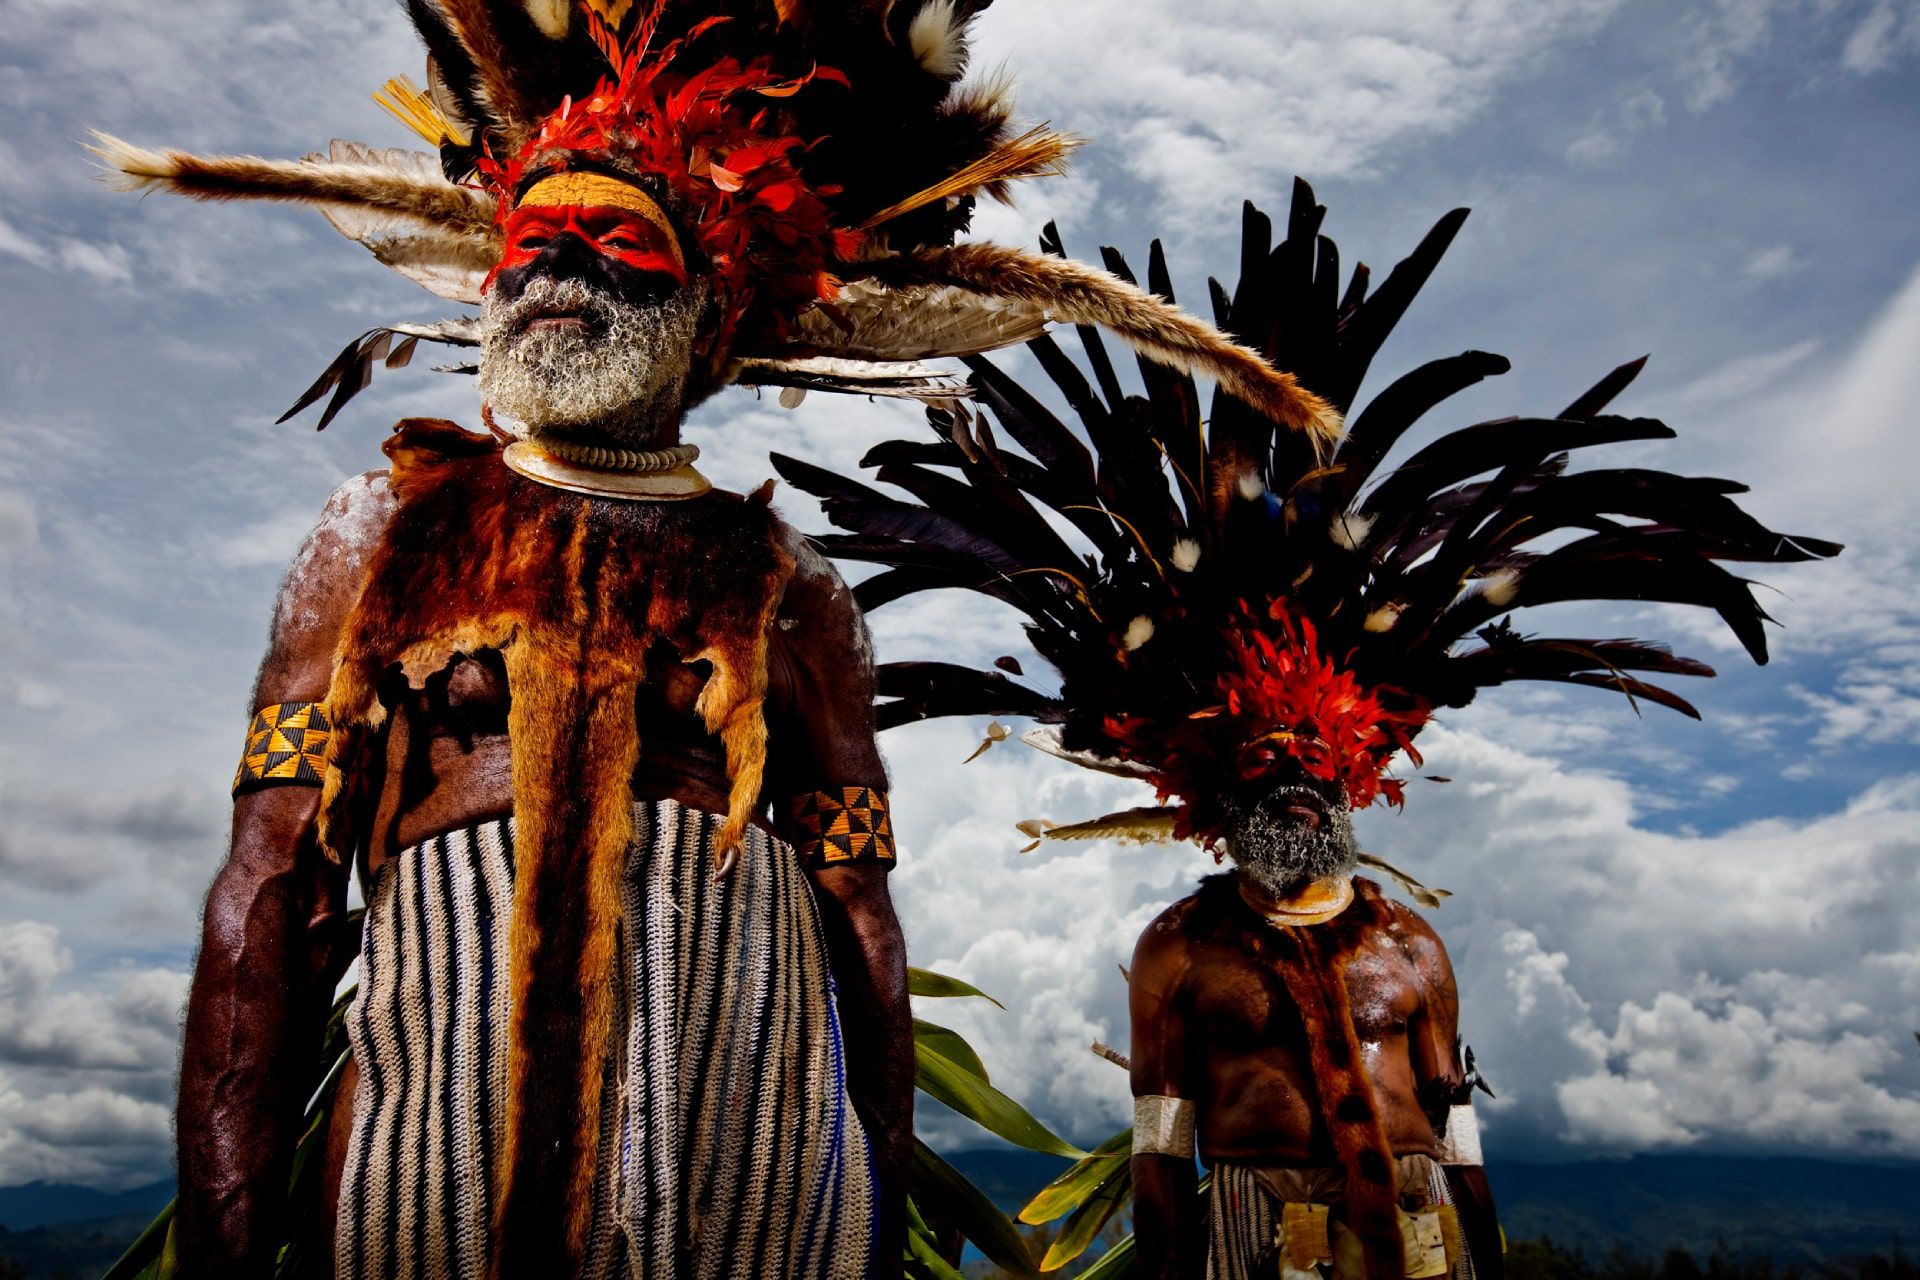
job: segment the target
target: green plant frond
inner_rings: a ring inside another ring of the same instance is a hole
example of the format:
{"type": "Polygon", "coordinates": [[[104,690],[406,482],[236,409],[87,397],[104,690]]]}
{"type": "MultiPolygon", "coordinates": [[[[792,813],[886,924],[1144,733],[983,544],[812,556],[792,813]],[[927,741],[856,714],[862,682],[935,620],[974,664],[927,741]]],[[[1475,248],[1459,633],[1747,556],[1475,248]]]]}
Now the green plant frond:
{"type": "Polygon", "coordinates": [[[992,1262],[1006,1272],[1027,1280],[1039,1280],[1026,1242],[1009,1218],[975,1185],[917,1138],[914,1143],[913,1196],[939,1206],[938,1217],[952,1224],[992,1262]]]}
{"type": "Polygon", "coordinates": [[[1049,1248],[1041,1264],[1042,1271],[1057,1270],[1080,1256],[1092,1243],[1106,1223],[1130,1201],[1132,1193],[1130,1154],[1116,1157],[1112,1168],[1091,1196],[1075,1210],[1049,1248]]]}
{"type": "Polygon", "coordinates": [[[1068,1169],[1042,1189],[1019,1213],[1019,1220],[1030,1225],[1039,1225],[1059,1218],[1079,1208],[1095,1195],[1103,1185],[1113,1177],[1116,1169],[1130,1162],[1133,1131],[1130,1127],[1098,1146],[1091,1154],[1068,1169]]]}
{"type": "Polygon", "coordinates": [[[907,1261],[906,1268],[908,1275],[933,1280],[968,1280],[963,1274],[946,1261],[929,1238],[915,1232],[909,1232],[907,1244],[907,1261]]]}
{"type": "Polygon", "coordinates": [[[1037,1152],[1078,1160],[1089,1154],[1054,1134],[1017,1102],[923,1043],[916,1052],[916,1084],[921,1090],[958,1113],[1017,1146],[1037,1152]]]}
{"type": "Polygon", "coordinates": [[[961,980],[927,970],[909,967],[907,971],[909,984],[909,993],[913,995],[939,998],[974,997],[985,999],[999,1008],[1006,1008],[998,1000],[961,980]]]}
{"type": "Polygon", "coordinates": [[[916,1053],[923,1044],[955,1065],[969,1071],[983,1083],[991,1083],[987,1070],[977,1053],[963,1037],[949,1029],[914,1017],[913,1025],[916,1053]]]}

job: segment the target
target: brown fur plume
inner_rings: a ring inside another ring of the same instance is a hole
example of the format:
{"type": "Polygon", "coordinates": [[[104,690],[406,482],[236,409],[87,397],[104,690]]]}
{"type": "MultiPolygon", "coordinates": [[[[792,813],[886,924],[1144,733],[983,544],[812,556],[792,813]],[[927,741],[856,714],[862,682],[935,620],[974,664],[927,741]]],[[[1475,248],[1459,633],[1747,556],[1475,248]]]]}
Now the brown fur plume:
{"type": "Polygon", "coordinates": [[[1043,306],[1054,322],[1097,325],[1111,331],[1139,353],[1183,372],[1204,374],[1216,380],[1223,389],[1288,427],[1330,444],[1343,430],[1339,413],[1330,404],[1300,386],[1292,374],[1275,369],[1256,351],[1237,342],[1211,324],[1115,276],[1070,259],[1036,255],[993,244],[969,243],[945,248],[927,248],[862,264],[855,274],[893,285],[944,284],[1043,306]]]}
{"type": "MultiPolygon", "coordinates": [[[[512,1006],[506,1129],[494,1193],[494,1276],[577,1275],[589,1223],[607,1046],[611,1028],[620,882],[632,836],[631,776],[640,752],[634,702],[655,644],[712,668],[698,708],[725,746],[732,794],[716,853],[736,849],[758,802],[767,740],[764,718],[768,632],[793,564],[767,505],[721,492],[680,503],[612,502],[544,487],[510,472],[499,459],[499,442],[437,420],[403,422],[387,446],[399,506],[340,643],[326,704],[347,744],[383,718],[377,682],[394,668],[436,670],[458,654],[485,648],[500,650],[507,669],[515,828],[514,898],[510,950],[512,1006]]],[[[325,802],[331,847],[344,771],[330,757],[325,802]]]]}
{"type": "Polygon", "coordinates": [[[250,156],[199,156],[175,150],[158,151],[142,148],[97,131],[90,150],[105,162],[115,188],[134,192],[160,189],[199,200],[275,200],[318,205],[358,207],[409,216],[427,224],[491,239],[495,204],[492,196],[454,184],[422,168],[385,162],[369,151],[367,158],[344,162],[331,159],[271,160],[250,156]]]}
{"type": "Polygon", "coordinates": [[[525,58],[508,49],[487,0],[432,0],[433,5],[469,57],[475,73],[475,88],[495,123],[514,138],[543,112],[539,105],[526,100],[516,76],[516,68],[525,58]]]}

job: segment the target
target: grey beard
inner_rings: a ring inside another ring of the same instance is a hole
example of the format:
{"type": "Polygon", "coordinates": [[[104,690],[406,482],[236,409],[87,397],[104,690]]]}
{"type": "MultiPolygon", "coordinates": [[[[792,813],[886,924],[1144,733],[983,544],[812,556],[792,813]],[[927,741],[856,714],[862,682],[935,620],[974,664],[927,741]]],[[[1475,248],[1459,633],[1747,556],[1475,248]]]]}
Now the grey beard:
{"type": "Polygon", "coordinates": [[[1309,828],[1283,812],[1291,790],[1305,795],[1305,789],[1288,788],[1272,793],[1253,805],[1238,804],[1228,807],[1228,850],[1239,870],[1272,895],[1285,896],[1312,882],[1351,875],[1357,865],[1358,850],[1350,809],[1344,799],[1332,803],[1316,792],[1316,799],[1325,807],[1325,816],[1319,827],[1309,828]]]}
{"type": "Polygon", "coordinates": [[[657,303],[633,304],[578,280],[535,279],[510,303],[490,293],[482,311],[479,386],[489,405],[518,421],[530,436],[554,435],[622,448],[648,448],[676,437],[679,422],[691,405],[690,387],[694,345],[706,310],[708,288],[696,283],[657,303]],[[520,323],[534,312],[556,308],[580,309],[587,326],[519,330],[520,323]]]}

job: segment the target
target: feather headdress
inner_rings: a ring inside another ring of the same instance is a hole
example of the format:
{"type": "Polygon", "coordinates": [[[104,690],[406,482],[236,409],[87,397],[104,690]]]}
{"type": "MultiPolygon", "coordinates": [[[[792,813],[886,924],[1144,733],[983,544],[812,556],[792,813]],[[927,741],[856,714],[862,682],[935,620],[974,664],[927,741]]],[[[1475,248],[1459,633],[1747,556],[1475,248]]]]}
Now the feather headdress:
{"type": "MultiPolygon", "coordinates": [[[[1059,172],[1077,140],[1044,127],[1016,130],[1005,85],[963,86],[969,24],[989,0],[523,0],[408,0],[407,10],[428,50],[426,89],[391,79],[375,98],[436,148],[437,156],[336,143],[329,153],[291,162],[153,151],[100,135],[94,147],[124,186],[217,200],[251,198],[311,203],[385,263],[447,299],[475,303],[501,254],[500,220],[533,179],[562,168],[620,173],[650,187],[699,253],[724,299],[717,376],[864,394],[925,395],[929,378],[897,368],[930,357],[973,355],[1031,337],[1049,322],[1103,325],[1144,353],[1216,379],[1287,426],[1330,441],[1340,425],[1328,406],[1214,327],[1103,272],[987,245],[952,246],[981,194],[1003,199],[1012,181],[1059,172]]],[[[336,410],[359,386],[337,381],[336,410]]]]}
{"type": "MultiPolygon", "coordinates": [[[[1462,706],[1481,688],[1525,679],[1587,685],[1698,716],[1691,704],[1649,677],[1713,675],[1710,667],[1643,640],[1542,637],[1515,628],[1512,611],[1572,600],[1660,601],[1716,610],[1757,663],[1766,661],[1765,614],[1727,562],[1783,563],[1836,555],[1837,544],[1770,531],[1736,506],[1737,483],[1637,468],[1569,469],[1573,450],[1674,435],[1662,422],[1603,413],[1642,365],[1622,365],[1554,417],[1501,419],[1458,428],[1386,465],[1401,437],[1449,396],[1508,368],[1504,358],[1474,350],[1428,363],[1385,386],[1357,416],[1329,460],[1222,384],[1205,419],[1193,381],[1182,372],[1142,359],[1146,395],[1127,395],[1097,334],[1080,329],[1090,377],[1047,336],[1028,344],[1081,428],[1073,431],[1027,389],[985,359],[970,360],[981,415],[956,402],[930,409],[931,439],[882,443],[864,459],[902,498],[784,457],[775,464],[846,532],[816,539],[830,556],[886,566],[855,589],[866,609],[938,587],[978,590],[1025,613],[1030,643],[1061,675],[1057,694],[1032,688],[1011,656],[987,671],[932,661],[881,666],[881,726],[951,715],[1027,716],[1057,727],[1035,744],[1088,767],[1143,778],[1175,805],[1154,834],[1214,840],[1226,790],[1290,757],[1311,775],[1341,783],[1353,804],[1401,800],[1401,783],[1384,772],[1438,708],[1462,706]],[[1024,454],[998,444],[989,413],[1024,454]]],[[[1342,288],[1338,255],[1310,189],[1298,182],[1284,240],[1273,248],[1269,219],[1247,206],[1238,287],[1211,286],[1218,324],[1344,414],[1377,353],[1463,223],[1465,210],[1451,212],[1374,291],[1362,264],[1342,288]]],[[[1155,243],[1147,281],[1153,294],[1172,299],[1165,259],[1155,243]]],[[[1127,277],[1127,264],[1109,249],[1108,268],[1127,277]]],[[[1051,227],[1042,245],[1062,251],[1051,227]]]]}

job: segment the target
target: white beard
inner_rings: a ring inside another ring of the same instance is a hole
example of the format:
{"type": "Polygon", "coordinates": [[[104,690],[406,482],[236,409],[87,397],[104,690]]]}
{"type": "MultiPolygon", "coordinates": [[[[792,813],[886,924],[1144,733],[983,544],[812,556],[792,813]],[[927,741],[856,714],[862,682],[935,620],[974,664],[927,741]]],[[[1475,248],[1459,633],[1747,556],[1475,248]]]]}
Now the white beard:
{"type": "Polygon", "coordinates": [[[1308,827],[1281,815],[1289,788],[1250,806],[1235,806],[1229,809],[1228,850],[1239,870],[1274,896],[1282,897],[1312,882],[1351,875],[1357,864],[1358,849],[1349,806],[1344,799],[1330,804],[1324,794],[1314,793],[1325,808],[1325,816],[1318,827],[1308,827]]]}
{"type": "Polygon", "coordinates": [[[628,303],[584,282],[537,277],[511,303],[490,292],[481,317],[480,391],[493,408],[516,420],[529,436],[554,435],[622,448],[648,448],[673,438],[691,400],[690,387],[694,347],[709,294],[703,282],[681,289],[659,303],[628,303]],[[579,308],[587,325],[521,330],[520,324],[532,312],[579,308]]]}

